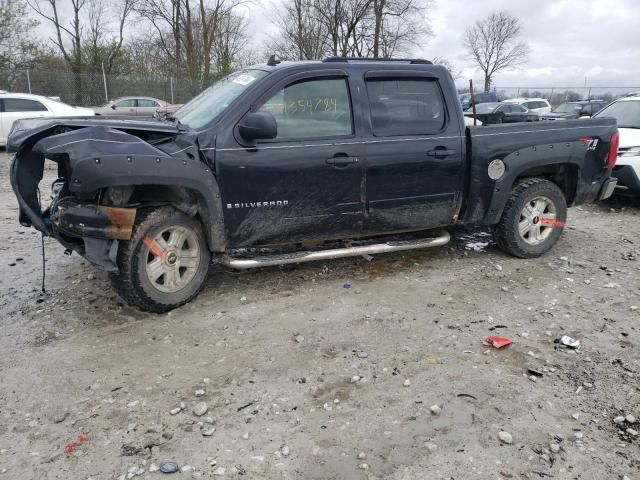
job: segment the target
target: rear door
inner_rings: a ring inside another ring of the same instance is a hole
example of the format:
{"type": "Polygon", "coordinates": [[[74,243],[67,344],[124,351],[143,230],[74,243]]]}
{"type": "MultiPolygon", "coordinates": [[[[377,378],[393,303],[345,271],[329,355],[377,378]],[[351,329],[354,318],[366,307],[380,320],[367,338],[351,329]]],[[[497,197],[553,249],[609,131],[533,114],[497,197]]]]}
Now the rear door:
{"type": "Polygon", "coordinates": [[[525,107],[515,104],[504,104],[496,109],[496,112],[503,112],[504,114],[503,123],[511,123],[522,122],[527,119],[527,111],[525,107]]]}
{"type": "Polygon", "coordinates": [[[367,204],[365,224],[368,233],[376,233],[427,229],[449,224],[457,214],[463,185],[463,133],[453,110],[458,105],[447,105],[437,76],[428,71],[370,71],[365,74],[366,92],[369,100],[371,127],[369,139],[366,143],[366,194],[367,204]]]}
{"type": "Polygon", "coordinates": [[[157,109],[161,105],[154,100],[150,99],[137,99],[136,115],[138,116],[149,117],[153,116],[157,109]]]}
{"type": "Polygon", "coordinates": [[[222,195],[227,236],[234,247],[298,242],[356,236],[362,231],[363,212],[362,183],[364,172],[361,160],[362,144],[356,141],[356,135],[349,80],[345,72],[322,70],[292,75],[280,81],[266,92],[256,103],[254,110],[272,113],[275,118],[278,130],[277,138],[258,142],[249,148],[237,134],[219,141],[216,151],[216,169],[222,195]]]}

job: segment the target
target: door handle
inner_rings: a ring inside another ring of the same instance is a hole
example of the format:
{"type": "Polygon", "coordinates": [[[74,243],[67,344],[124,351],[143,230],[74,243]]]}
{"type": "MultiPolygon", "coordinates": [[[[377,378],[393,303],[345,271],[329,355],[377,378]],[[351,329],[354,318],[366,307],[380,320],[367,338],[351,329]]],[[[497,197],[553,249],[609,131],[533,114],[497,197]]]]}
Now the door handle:
{"type": "Polygon", "coordinates": [[[328,159],[326,161],[327,164],[340,166],[345,165],[354,164],[359,162],[359,157],[340,156],[336,156],[328,159]]]}
{"type": "Polygon", "coordinates": [[[427,155],[431,157],[439,158],[443,158],[449,156],[455,155],[457,151],[454,149],[447,149],[443,147],[436,147],[435,149],[427,151],[427,155]]]}

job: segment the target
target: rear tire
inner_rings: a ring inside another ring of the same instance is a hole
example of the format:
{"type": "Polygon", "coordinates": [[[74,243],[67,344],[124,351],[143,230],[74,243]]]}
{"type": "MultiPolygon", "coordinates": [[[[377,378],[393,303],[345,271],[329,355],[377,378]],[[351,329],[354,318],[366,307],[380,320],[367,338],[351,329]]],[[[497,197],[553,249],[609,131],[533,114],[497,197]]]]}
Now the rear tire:
{"type": "Polygon", "coordinates": [[[520,258],[531,258],[541,256],[552,248],[560,237],[565,225],[567,213],[566,199],[561,189],[553,182],[539,178],[528,178],[518,182],[512,190],[500,220],[494,230],[494,238],[499,248],[507,253],[520,258]]]}
{"type": "Polygon", "coordinates": [[[155,210],[140,211],[130,241],[120,241],[117,258],[119,273],[111,276],[112,285],[125,302],[146,311],[161,313],[171,310],[192,300],[203,289],[209,268],[210,254],[201,224],[198,220],[169,207],[163,207],[155,210]]]}

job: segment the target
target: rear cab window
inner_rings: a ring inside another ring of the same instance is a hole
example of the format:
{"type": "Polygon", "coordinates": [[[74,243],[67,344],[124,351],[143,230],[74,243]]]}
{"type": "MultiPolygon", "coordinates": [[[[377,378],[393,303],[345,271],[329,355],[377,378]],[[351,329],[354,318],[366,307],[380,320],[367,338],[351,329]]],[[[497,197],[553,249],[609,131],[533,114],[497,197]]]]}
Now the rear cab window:
{"type": "Polygon", "coordinates": [[[373,133],[377,137],[415,135],[427,135],[439,132],[446,126],[446,111],[443,96],[437,79],[432,78],[410,77],[383,78],[366,78],[366,85],[369,102],[373,133]]]}

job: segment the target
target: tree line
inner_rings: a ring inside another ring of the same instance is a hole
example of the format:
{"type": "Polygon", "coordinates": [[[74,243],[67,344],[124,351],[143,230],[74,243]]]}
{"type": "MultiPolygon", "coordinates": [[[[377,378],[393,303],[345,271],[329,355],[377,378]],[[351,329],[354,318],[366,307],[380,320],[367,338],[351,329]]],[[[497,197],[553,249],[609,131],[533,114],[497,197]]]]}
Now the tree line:
{"type": "MultiPolygon", "coordinates": [[[[258,14],[266,15],[269,28],[262,45],[253,44],[247,7],[256,6],[255,0],[0,0],[0,82],[11,86],[11,77],[17,71],[28,69],[64,70],[73,73],[76,91],[80,93],[83,74],[99,72],[107,75],[137,75],[152,78],[182,77],[200,88],[238,68],[264,60],[273,52],[283,59],[300,60],[320,59],[328,55],[385,58],[408,54],[424,46],[432,34],[429,21],[432,0],[272,0],[271,7],[258,14]],[[34,31],[52,33],[46,38],[34,38],[34,31]]],[[[498,12],[468,27],[462,38],[471,58],[485,74],[485,88],[489,90],[494,73],[524,63],[529,49],[520,39],[519,20],[505,12],[498,12]]],[[[455,75],[456,69],[445,59],[437,56],[437,62],[446,64],[455,75]]]]}

